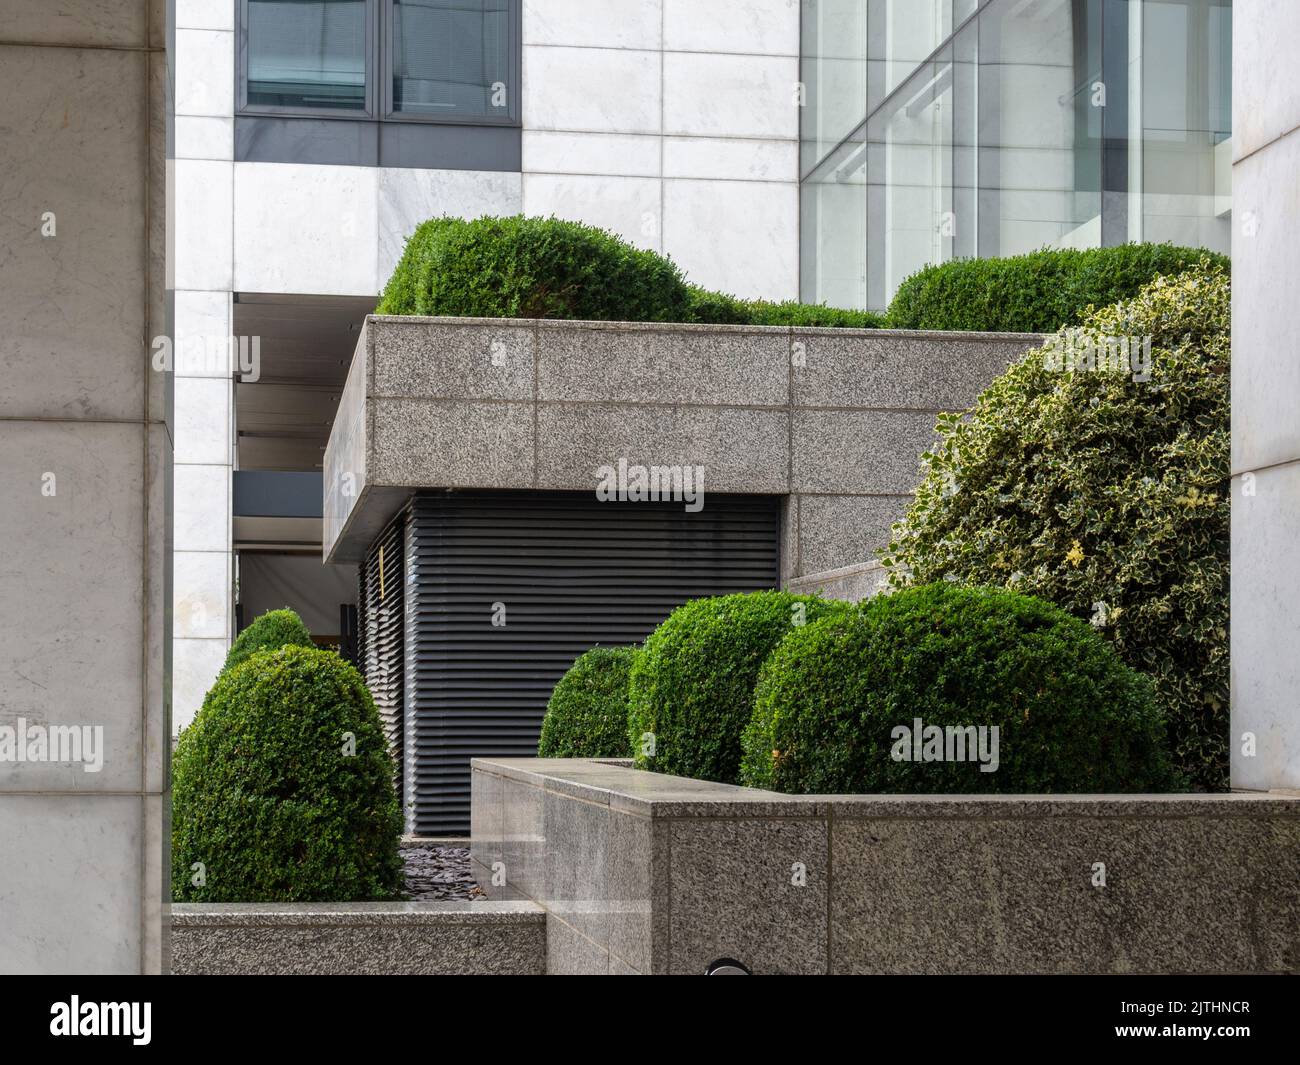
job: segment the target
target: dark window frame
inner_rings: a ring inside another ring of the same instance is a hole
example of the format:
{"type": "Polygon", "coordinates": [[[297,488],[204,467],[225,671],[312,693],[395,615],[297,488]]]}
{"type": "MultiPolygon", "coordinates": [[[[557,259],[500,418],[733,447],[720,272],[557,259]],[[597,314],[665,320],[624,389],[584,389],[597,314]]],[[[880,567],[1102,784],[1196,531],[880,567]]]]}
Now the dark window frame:
{"type": "Polygon", "coordinates": [[[507,0],[509,17],[509,59],[513,84],[508,84],[509,102],[502,115],[434,115],[395,111],[393,107],[394,29],[396,20],[393,14],[394,0],[363,0],[366,7],[366,52],[365,109],[313,108],[265,104],[250,104],[248,100],[248,0],[234,0],[236,20],[235,116],[296,117],[342,121],[399,123],[403,124],[481,126],[519,128],[522,124],[522,0],[507,0]]]}
{"type": "Polygon", "coordinates": [[[508,105],[500,115],[432,115],[398,111],[394,110],[394,82],[395,34],[396,20],[393,9],[398,0],[378,0],[378,6],[382,8],[379,73],[381,88],[382,120],[388,122],[409,122],[442,125],[446,124],[511,127],[522,125],[520,108],[522,76],[522,0],[507,0],[509,30],[508,49],[511,83],[507,83],[508,105]]]}

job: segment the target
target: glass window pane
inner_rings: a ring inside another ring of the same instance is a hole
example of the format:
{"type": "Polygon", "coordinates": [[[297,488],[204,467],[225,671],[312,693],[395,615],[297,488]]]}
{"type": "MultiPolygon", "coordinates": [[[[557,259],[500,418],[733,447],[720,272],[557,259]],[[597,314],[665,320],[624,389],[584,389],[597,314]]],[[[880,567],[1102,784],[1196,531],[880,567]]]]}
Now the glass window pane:
{"type": "MultiPolygon", "coordinates": [[[[930,62],[922,65],[872,117],[867,124],[869,199],[868,306],[876,310],[886,305],[904,279],[925,266],[951,258],[956,234],[965,231],[969,221],[956,215],[953,182],[954,168],[955,70],[950,47],[930,62]]],[[[970,151],[963,145],[962,159],[970,166],[970,151]]]]}
{"type": "Polygon", "coordinates": [[[509,0],[395,0],[393,7],[393,109],[397,112],[437,117],[507,119],[511,114],[513,98],[509,0]]]}
{"type": "Polygon", "coordinates": [[[1141,141],[1134,144],[1141,161],[1141,235],[1144,240],[1170,242],[1228,252],[1231,244],[1231,4],[1223,0],[1163,0],[1144,4],[1141,141]]]}
{"type": "Polygon", "coordinates": [[[835,307],[862,309],[866,306],[866,154],[864,140],[865,127],[858,127],[817,169],[802,185],[802,216],[801,295],[806,302],[825,303],[835,307]]]}
{"type": "Polygon", "coordinates": [[[301,108],[364,110],[366,103],[366,0],[249,0],[247,33],[248,61],[247,102],[251,105],[268,105],[301,108]]]}
{"type": "Polygon", "coordinates": [[[861,0],[805,0],[802,10],[803,79],[807,90],[806,105],[802,112],[802,171],[808,172],[865,119],[867,62],[866,47],[866,7],[861,0]]]}

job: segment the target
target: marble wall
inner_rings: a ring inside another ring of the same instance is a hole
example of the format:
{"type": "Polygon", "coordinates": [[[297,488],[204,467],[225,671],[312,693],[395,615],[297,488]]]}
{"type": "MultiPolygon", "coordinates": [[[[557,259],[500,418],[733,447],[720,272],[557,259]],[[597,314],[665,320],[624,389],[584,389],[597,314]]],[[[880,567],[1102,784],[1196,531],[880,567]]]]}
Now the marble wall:
{"type": "Polygon", "coordinates": [[[1247,789],[1300,789],[1300,589],[1300,397],[1300,359],[1297,355],[1294,292],[1300,276],[1300,254],[1294,236],[1300,213],[1300,72],[1291,63],[1292,48],[1300,33],[1300,6],[1283,0],[1256,0],[1234,6],[1233,232],[1232,651],[1232,784],[1247,789]]]}
{"type": "Polygon", "coordinates": [[[613,0],[523,0],[523,210],[530,215],[556,215],[608,228],[634,243],[670,255],[694,282],[749,298],[792,299],[798,295],[798,154],[799,4],[779,0],[645,0],[633,6],[613,0]]]}
{"type": "Polygon", "coordinates": [[[6,550],[0,569],[0,909],[0,971],[11,973],[146,973],[166,970],[165,900],[168,896],[170,523],[173,434],[170,375],[151,368],[150,339],[166,331],[164,294],[166,98],[165,4],[148,0],[105,0],[91,5],[9,0],[0,23],[0,365],[0,539],[6,550]],[[56,752],[46,744],[62,726],[78,738],[56,752]]]}

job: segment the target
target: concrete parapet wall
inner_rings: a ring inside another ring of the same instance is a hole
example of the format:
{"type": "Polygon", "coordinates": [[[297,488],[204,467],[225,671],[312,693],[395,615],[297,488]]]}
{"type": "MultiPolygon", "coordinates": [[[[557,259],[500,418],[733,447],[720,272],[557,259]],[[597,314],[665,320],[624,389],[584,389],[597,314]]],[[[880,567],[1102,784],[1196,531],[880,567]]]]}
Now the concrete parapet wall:
{"type": "Polygon", "coordinates": [[[1300,797],[1277,795],[963,796],[789,796],[650,773],[601,762],[559,759],[476,759],[473,764],[473,868],[492,898],[530,899],[546,909],[548,970],[553,973],[700,973],[720,958],[734,958],[759,973],[1300,973],[1300,797]]]}
{"type": "Polygon", "coordinates": [[[595,492],[598,468],[617,464],[704,467],[706,492],[778,495],[789,499],[782,546],[786,579],[861,563],[888,540],[890,526],[903,514],[919,477],[919,457],[933,441],[936,412],[963,409],[1013,360],[1043,342],[1037,335],[370,316],[360,341],[325,460],[325,557],[335,562],[356,561],[415,489],[462,488],[595,492]]]}
{"type": "Polygon", "coordinates": [[[172,906],[172,973],[178,975],[530,975],[545,973],[545,915],[540,907],[524,902],[414,902],[404,903],[258,904],[177,904],[172,906]]]}

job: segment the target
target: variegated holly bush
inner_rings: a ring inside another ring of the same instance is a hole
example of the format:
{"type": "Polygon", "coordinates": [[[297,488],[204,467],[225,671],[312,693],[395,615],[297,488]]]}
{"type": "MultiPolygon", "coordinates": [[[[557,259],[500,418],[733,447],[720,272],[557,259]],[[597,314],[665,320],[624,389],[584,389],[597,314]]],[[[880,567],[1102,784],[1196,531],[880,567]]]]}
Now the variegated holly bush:
{"type": "Polygon", "coordinates": [[[1123,660],[1153,679],[1177,763],[1201,789],[1220,789],[1227,786],[1229,709],[1230,281],[1224,266],[1207,258],[1194,270],[1147,284],[1134,298],[1086,314],[1081,326],[1064,329],[997,379],[968,414],[941,415],[926,476],[884,556],[894,585],[944,580],[1003,587],[1042,597],[1089,621],[1113,645],[1123,660]]]}

